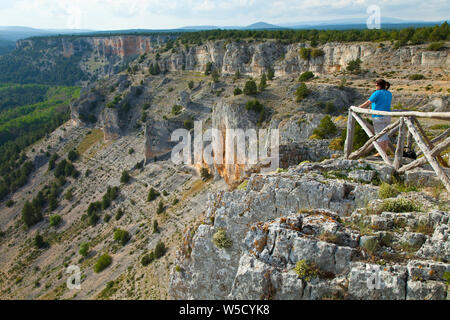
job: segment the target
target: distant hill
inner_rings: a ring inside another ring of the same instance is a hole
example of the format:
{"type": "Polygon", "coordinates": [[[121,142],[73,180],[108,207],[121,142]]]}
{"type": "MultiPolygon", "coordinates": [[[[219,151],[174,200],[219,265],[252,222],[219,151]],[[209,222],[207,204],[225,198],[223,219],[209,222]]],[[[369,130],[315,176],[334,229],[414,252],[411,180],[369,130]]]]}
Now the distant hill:
{"type": "MultiPolygon", "coordinates": [[[[201,26],[188,26],[172,30],[175,31],[189,31],[212,30],[218,29],[227,30],[259,30],[264,29],[268,30],[279,29],[307,29],[330,30],[364,29],[367,28],[366,22],[368,17],[364,17],[362,18],[339,19],[331,20],[324,20],[305,22],[300,22],[286,23],[277,25],[264,22],[257,22],[247,26],[213,26],[209,25],[201,26]]],[[[433,26],[437,24],[442,24],[446,20],[430,22],[426,21],[410,21],[396,18],[386,17],[381,17],[381,27],[388,29],[400,29],[408,27],[416,27],[433,26]]]]}
{"type": "Polygon", "coordinates": [[[15,48],[15,42],[18,40],[38,36],[48,36],[61,34],[65,35],[72,34],[79,34],[89,32],[92,30],[60,29],[50,29],[48,30],[17,26],[7,26],[5,27],[0,27],[0,55],[5,54],[14,50],[15,48]]]}
{"type": "Polygon", "coordinates": [[[9,26],[5,27],[0,27],[0,39],[5,40],[12,41],[16,41],[20,39],[23,39],[35,36],[46,36],[62,34],[75,34],[82,33],[91,32],[91,30],[66,29],[48,29],[50,30],[42,29],[38,29],[26,27],[16,26],[9,26]]]}
{"type": "Polygon", "coordinates": [[[263,22],[259,22],[252,24],[246,27],[242,27],[241,29],[286,29],[286,27],[282,27],[275,25],[263,22]]]}

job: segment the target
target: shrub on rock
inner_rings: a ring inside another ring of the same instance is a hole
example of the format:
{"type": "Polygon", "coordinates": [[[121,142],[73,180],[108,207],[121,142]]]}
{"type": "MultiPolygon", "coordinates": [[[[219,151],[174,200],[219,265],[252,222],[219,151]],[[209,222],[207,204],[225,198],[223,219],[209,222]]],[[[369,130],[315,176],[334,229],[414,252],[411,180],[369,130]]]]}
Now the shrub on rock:
{"type": "Polygon", "coordinates": [[[232,240],[227,237],[225,229],[221,228],[219,228],[215,234],[213,236],[213,243],[219,248],[230,248],[232,245],[232,240]]]}

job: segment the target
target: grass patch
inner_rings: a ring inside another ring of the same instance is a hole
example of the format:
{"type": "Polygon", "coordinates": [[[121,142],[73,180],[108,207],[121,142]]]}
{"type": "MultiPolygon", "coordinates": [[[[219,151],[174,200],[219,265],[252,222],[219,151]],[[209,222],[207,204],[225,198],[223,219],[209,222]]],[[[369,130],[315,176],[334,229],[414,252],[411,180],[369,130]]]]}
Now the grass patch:
{"type": "Polygon", "coordinates": [[[383,212],[393,212],[397,213],[410,212],[414,212],[421,211],[421,209],[420,205],[410,200],[399,198],[401,199],[392,199],[384,200],[381,210],[383,212]]]}
{"type": "Polygon", "coordinates": [[[237,188],[239,190],[246,190],[249,180],[248,179],[246,180],[240,184],[237,188]]]}
{"type": "Polygon", "coordinates": [[[430,126],[430,129],[437,130],[446,130],[450,128],[450,125],[448,124],[438,124],[430,126]]]}
{"type": "Polygon", "coordinates": [[[118,287],[116,286],[114,281],[109,281],[106,286],[100,293],[98,296],[98,299],[107,299],[113,295],[118,289],[118,287]]]}
{"type": "Polygon", "coordinates": [[[368,254],[373,255],[377,252],[379,248],[379,244],[376,238],[371,238],[364,242],[364,243],[362,246],[362,247],[368,254]]]}
{"type": "Polygon", "coordinates": [[[416,226],[414,227],[413,232],[425,234],[430,236],[433,234],[434,230],[432,226],[427,223],[421,222],[416,226]]]}
{"type": "Polygon", "coordinates": [[[381,184],[378,193],[378,195],[380,199],[392,198],[397,196],[398,194],[402,193],[411,192],[415,192],[419,191],[419,188],[411,184],[409,184],[402,182],[396,182],[392,184],[384,183],[381,184]]]}
{"type": "Polygon", "coordinates": [[[93,129],[87,134],[83,140],[79,145],[77,149],[78,153],[78,154],[82,155],[92,146],[99,141],[102,141],[104,136],[103,131],[100,129],[93,129]]]}
{"type": "Polygon", "coordinates": [[[380,199],[393,198],[397,196],[400,192],[392,185],[387,183],[382,183],[378,191],[378,196],[380,199]]]}

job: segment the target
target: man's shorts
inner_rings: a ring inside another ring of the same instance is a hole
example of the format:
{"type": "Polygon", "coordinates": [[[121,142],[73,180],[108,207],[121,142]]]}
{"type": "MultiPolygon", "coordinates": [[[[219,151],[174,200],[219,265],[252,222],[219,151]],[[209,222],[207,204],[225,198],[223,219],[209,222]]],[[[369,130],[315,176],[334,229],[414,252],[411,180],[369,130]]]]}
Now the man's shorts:
{"type": "MultiPolygon", "coordinates": [[[[382,116],[380,117],[372,118],[373,122],[374,129],[376,134],[380,132],[391,123],[391,117],[389,116],[382,116]]],[[[389,138],[387,134],[383,134],[377,141],[378,142],[389,141],[389,138]]]]}

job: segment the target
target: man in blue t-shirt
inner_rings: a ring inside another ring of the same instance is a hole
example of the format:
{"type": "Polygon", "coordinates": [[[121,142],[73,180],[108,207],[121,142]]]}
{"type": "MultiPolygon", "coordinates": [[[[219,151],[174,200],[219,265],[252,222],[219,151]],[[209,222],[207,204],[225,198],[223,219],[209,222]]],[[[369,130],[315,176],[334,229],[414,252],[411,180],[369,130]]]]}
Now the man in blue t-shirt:
{"type": "MultiPolygon", "coordinates": [[[[376,82],[376,90],[370,97],[367,101],[359,106],[361,108],[366,108],[371,104],[372,110],[381,111],[390,111],[392,99],[392,93],[387,90],[391,87],[389,83],[382,79],[378,79],[376,82]]],[[[391,116],[372,115],[375,134],[381,132],[384,128],[390,124],[391,120],[391,116]]],[[[389,138],[386,133],[377,140],[377,142],[382,149],[382,150],[386,152],[389,142],[389,138]]]]}

